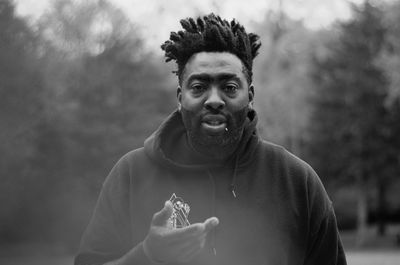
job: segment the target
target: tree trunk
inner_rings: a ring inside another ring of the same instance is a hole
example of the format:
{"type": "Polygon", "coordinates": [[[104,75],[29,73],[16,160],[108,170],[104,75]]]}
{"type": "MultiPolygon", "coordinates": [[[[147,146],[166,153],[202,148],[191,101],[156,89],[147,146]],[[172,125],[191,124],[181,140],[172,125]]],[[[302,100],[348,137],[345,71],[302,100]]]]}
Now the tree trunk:
{"type": "Polygon", "coordinates": [[[383,237],[386,233],[386,186],[384,182],[385,181],[380,180],[378,184],[378,207],[377,212],[378,216],[378,235],[383,237]]]}
{"type": "Polygon", "coordinates": [[[367,235],[367,214],[368,210],[367,193],[367,186],[362,176],[360,175],[357,179],[358,196],[357,197],[357,220],[356,243],[356,247],[360,247],[364,245],[366,243],[367,235]]]}

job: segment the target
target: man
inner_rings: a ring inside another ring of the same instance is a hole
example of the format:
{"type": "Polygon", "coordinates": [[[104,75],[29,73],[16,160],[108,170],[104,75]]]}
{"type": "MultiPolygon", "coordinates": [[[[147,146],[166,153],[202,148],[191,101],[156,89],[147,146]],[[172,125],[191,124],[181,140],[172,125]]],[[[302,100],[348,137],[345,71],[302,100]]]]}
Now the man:
{"type": "Polygon", "coordinates": [[[244,28],[235,21],[228,22],[212,14],[195,20],[191,18],[181,21],[184,31],[172,32],[169,40],[162,45],[167,61],[175,60],[178,66],[177,73],[179,81],[177,92],[178,109],[168,117],[158,130],[145,141],[144,146],[125,155],[114,167],[104,183],[94,214],[83,236],[79,252],[75,260],[76,265],[112,264],[116,265],[153,264],[224,264],[228,265],[261,264],[325,264],[346,264],[332,205],[319,179],[310,166],[284,149],[259,138],[256,131],[257,115],[253,109],[254,89],[252,82],[252,63],[261,45],[256,34],[247,34],[244,28]]]}

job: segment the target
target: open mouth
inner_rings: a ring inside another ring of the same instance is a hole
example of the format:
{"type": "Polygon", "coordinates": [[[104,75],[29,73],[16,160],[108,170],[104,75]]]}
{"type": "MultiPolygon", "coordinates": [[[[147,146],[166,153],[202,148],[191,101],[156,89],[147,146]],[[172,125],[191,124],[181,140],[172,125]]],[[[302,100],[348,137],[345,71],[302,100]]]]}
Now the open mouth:
{"type": "Polygon", "coordinates": [[[219,133],[225,131],[226,126],[227,128],[226,118],[221,115],[208,115],[202,119],[202,126],[205,130],[210,132],[211,133],[219,133]]]}
{"type": "Polygon", "coordinates": [[[211,126],[217,126],[222,124],[226,124],[225,123],[220,121],[213,120],[211,121],[207,121],[203,122],[211,126]]]}

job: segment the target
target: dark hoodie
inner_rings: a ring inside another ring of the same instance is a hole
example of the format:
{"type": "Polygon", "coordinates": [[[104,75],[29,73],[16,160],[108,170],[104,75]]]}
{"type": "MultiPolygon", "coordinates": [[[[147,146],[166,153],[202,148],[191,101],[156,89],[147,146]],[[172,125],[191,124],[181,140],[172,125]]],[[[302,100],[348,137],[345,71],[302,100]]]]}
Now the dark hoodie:
{"type": "Polygon", "coordinates": [[[186,132],[179,112],[175,112],[144,142],[144,147],[130,152],[120,159],[111,171],[104,184],[92,218],[83,236],[79,252],[75,260],[75,265],[86,265],[103,264],[108,261],[118,259],[133,248],[137,248],[138,258],[137,264],[150,264],[141,248],[141,243],[146,237],[153,214],[160,210],[173,193],[182,198],[190,205],[189,221],[192,223],[201,222],[212,216],[217,216],[220,222],[218,226],[209,236],[206,247],[196,258],[187,264],[209,265],[294,264],[347,264],[338,232],[334,212],[330,201],[318,177],[310,166],[281,147],[261,140],[256,132],[257,114],[253,111],[249,113],[244,132],[235,154],[223,163],[200,157],[187,144],[186,132]]]}

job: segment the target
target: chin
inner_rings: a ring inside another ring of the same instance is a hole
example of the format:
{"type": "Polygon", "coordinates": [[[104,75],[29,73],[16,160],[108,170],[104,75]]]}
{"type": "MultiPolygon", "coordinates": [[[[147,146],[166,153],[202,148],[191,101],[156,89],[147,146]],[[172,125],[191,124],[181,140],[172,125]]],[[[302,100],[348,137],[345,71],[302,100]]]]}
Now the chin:
{"type": "Polygon", "coordinates": [[[227,119],[227,130],[217,134],[208,134],[206,131],[202,130],[201,123],[201,114],[197,114],[182,108],[181,112],[182,114],[182,119],[187,132],[190,143],[197,152],[205,156],[212,158],[225,158],[233,154],[237,148],[241,139],[243,133],[245,121],[247,116],[248,109],[246,107],[234,113],[226,115],[227,119]]]}
{"type": "Polygon", "coordinates": [[[221,135],[207,135],[203,134],[200,130],[188,130],[188,135],[192,146],[196,151],[205,156],[215,158],[225,158],[233,154],[237,147],[240,141],[243,131],[243,127],[239,128],[233,129],[221,135]]]}

